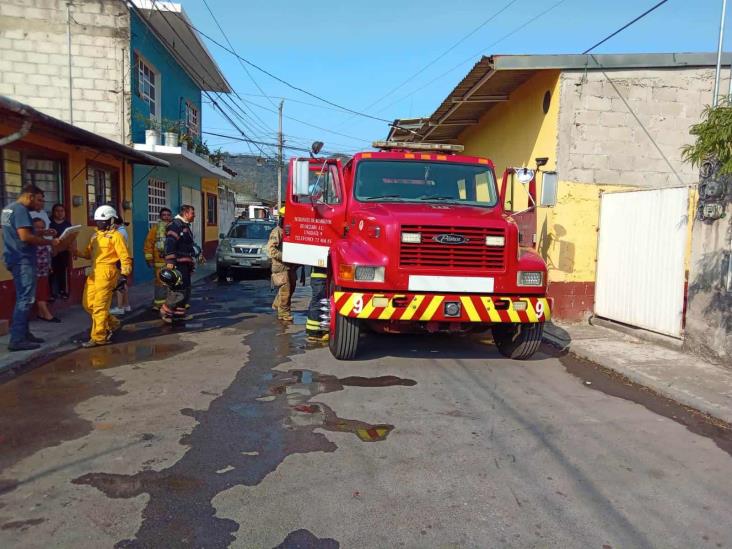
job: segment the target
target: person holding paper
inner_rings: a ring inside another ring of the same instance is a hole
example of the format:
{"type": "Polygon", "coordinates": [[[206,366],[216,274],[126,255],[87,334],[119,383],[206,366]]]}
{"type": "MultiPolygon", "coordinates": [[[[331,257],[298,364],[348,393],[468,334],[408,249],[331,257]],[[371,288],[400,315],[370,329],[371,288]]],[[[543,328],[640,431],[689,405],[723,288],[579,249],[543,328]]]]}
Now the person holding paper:
{"type": "Polygon", "coordinates": [[[11,324],[8,350],[12,352],[38,349],[44,341],[30,333],[28,326],[28,315],[35,300],[36,280],[36,247],[49,245],[59,246],[59,239],[48,240],[33,233],[33,225],[30,213],[42,210],[44,202],[44,191],[35,185],[26,185],[22,189],[17,201],[5,206],[0,217],[3,230],[4,263],[12,274],[16,292],[16,300],[11,324]]]}

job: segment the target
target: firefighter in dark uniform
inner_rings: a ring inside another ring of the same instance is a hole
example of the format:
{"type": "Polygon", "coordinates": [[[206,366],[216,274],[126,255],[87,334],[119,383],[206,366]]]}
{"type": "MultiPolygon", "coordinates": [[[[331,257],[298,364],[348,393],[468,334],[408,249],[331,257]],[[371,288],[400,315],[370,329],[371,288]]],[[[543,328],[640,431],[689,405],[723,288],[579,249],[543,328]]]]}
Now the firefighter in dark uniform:
{"type": "Polygon", "coordinates": [[[313,341],[327,341],[329,336],[328,328],[321,325],[322,320],[320,318],[323,313],[323,309],[327,308],[327,296],[326,292],[327,268],[313,267],[310,276],[310,283],[312,295],[308,311],[308,315],[306,323],[306,332],[308,340],[313,341]]]}
{"type": "MultiPolygon", "coordinates": [[[[195,267],[197,252],[193,237],[191,225],[195,218],[195,208],[190,205],[182,205],[179,213],[167,227],[165,242],[165,258],[166,268],[171,270],[176,269],[180,274],[181,279],[176,292],[183,294],[182,299],[176,299],[177,308],[187,309],[191,293],[191,276],[195,267]]],[[[170,313],[167,307],[162,307],[164,315],[170,313]]]]}

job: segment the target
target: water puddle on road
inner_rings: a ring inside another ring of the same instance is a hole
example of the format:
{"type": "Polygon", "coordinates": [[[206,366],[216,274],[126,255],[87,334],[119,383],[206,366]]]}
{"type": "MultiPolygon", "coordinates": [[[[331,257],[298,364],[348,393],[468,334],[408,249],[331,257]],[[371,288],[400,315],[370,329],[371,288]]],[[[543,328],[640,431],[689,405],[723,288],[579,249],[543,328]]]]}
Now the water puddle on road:
{"type": "MultiPolygon", "coordinates": [[[[120,396],[126,394],[120,388],[123,383],[101,373],[100,370],[136,363],[164,360],[193,348],[194,344],[181,341],[176,336],[163,338],[123,342],[97,348],[76,350],[52,360],[0,385],[0,400],[3,404],[3,412],[0,416],[0,472],[41,449],[82,437],[97,429],[111,428],[109,423],[97,423],[80,418],[76,411],[77,404],[98,396],[120,396]]],[[[0,494],[14,490],[19,484],[18,480],[0,478],[0,494]]]]}
{"type": "MultiPolygon", "coordinates": [[[[217,495],[236,486],[254,486],[260,483],[290,455],[314,452],[333,452],[338,448],[322,431],[350,433],[365,443],[385,441],[395,427],[389,424],[373,424],[355,419],[341,418],[329,407],[312,399],[318,395],[343,390],[347,387],[370,388],[411,387],[416,381],[393,376],[340,378],[308,370],[278,371],[275,367],[288,361],[291,355],[303,352],[304,333],[292,334],[273,320],[270,308],[267,316],[258,315],[246,325],[252,332],[246,341],[250,348],[248,364],[240,369],[233,383],[203,411],[184,409],[180,413],[196,418],[198,424],[179,442],[190,447],[181,459],[170,467],[161,471],[145,470],[131,476],[103,472],[87,474],[72,481],[76,484],[95,487],[111,498],[133,498],[145,493],[150,497],[142,515],[142,524],[134,539],[120,541],[116,547],[204,546],[208,548],[228,547],[234,541],[246,546],[246,539],[234,538],[240,526],[233,520],[217,517],[212,502],[217,495]]],[[[265,307],[264,298],[258,298],[246,308],[246,312],[265,307]]],[[[307,533],[299,532],[292,539],[308,538],[307,533]]]]}

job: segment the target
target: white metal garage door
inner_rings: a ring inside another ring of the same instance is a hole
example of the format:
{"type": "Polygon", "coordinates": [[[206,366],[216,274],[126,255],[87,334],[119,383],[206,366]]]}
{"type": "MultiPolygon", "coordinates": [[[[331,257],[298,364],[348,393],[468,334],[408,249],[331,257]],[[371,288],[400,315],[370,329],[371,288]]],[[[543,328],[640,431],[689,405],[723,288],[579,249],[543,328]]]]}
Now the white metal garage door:
{"type": "Polygon", "coordinates": [[[670,188],[656,190],[610,193],[604,193],[601,198],[597,272],[595,294],[595,313],[599,316],[676,337],[681,337],[683,315],[689,196],[688,188],[670,188]]]}

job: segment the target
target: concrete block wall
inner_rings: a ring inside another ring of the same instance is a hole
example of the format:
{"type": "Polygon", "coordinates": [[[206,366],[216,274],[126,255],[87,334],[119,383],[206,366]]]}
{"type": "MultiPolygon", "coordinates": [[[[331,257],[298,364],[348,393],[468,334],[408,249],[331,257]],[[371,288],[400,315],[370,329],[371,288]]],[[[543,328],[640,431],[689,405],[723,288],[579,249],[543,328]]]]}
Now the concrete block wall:
{"type": "MultiPolygon", "coordinates": [[[[715,70],[706,68],[670,68],[664,69],[610,70],[605,71],[612,83],[599,71],[566,71],[561,74],[558,153],[558,171],[562,180],[584,183],[625,185],[649,188],[666,187],[697,183],[697,170],[681,161],[681,148],[694,140],[689,134],[689,127],[699,121],[704,106],[711,103],[715,70]],[[638,118],[661,150],[661,155],[627,106],[638,118]],[[663,159],[664,154],[672,166],[663,159]]],[[[729,87],[729,68],[723,72],[721,91],[725,94],[729,87]]]]}
{"type": "MultiPolygon", "coordinates": [[[[116,0],[85,0],[74,2],[71,8],[71,64],[73,124],[119,142],[129,141],[129,95],[124,92],[129,86],[129,13],[123,2],[116,0]]],[[[68,122],[71,120],[69,106],[69,51],[67,40],[67,13],[66,0],[1,0],[0,5],[0,94],[30,105],[47,114],[68,122]]]]}

